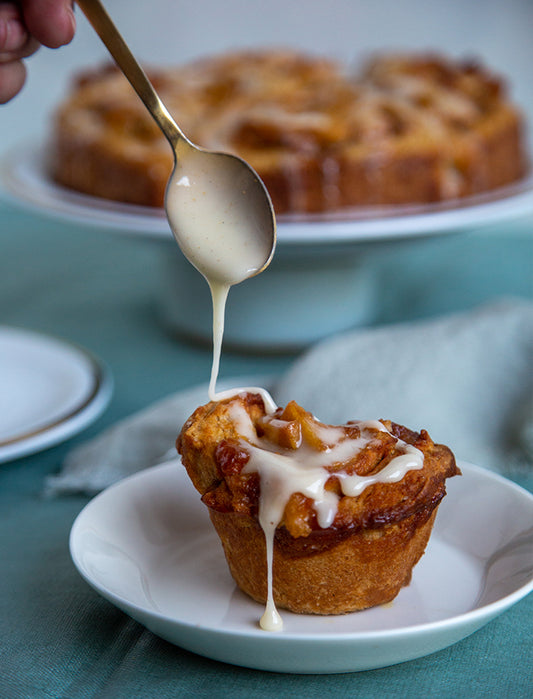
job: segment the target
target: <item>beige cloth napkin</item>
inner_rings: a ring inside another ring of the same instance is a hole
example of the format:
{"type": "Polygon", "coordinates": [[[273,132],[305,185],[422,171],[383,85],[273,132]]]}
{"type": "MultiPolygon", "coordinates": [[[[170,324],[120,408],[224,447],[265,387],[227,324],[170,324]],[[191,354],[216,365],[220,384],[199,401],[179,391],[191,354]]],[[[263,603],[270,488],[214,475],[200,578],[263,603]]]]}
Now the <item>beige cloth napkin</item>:
{"type": "MultiPolygon", "coordinates": [[[[352,331],[321,342],[301,356],[276,383],[250,377],[220,382],[219,389],[259,383],[270,389],[279,406],[294,399],[324,422],[338,423],[351,419],[388,418],[414,429],[426,428],[434,440],[451,446],[458,458],[505,473],[531,466],[533,460],[533,303],[517,300],[506,300],[469,311],[429,320],[352,331]]],[[[93,440],[74,449],[67,456],[61,472],[46,481],[46,491],[50,494],[79,491],[93,493],[139,470],[158,463],[175,454],[174,441],[184,421],[197,406],[207,400],[206,384],[172,396],[113,426],[93,440]]]]}
{"type": "MultiPolygon", "coordinates": [[[[177,456],[174,444],[183,423],[196,408],[208,400],[208,383],[172,395],[154,404],[108,428],[95,438],[78,446],[68,453],[59,474],[50,476],[45,482],[45,495],[51,495],[69,492],[97,493],[112,484],[147,467],[155,465],[177,456]]],[[[230,381],[220,381],[217,386],[218,391],[237,385],[230,381]]]]}
{"type": "Polygon", "coordinates": [[[466,312],[432,320],[352,332],[325,341],[294,363],[277,387],[276,398],[282,404],[293,398],[326,422],[342,422],[352,418],[388,418],[414,429],[426,428],[434,440],[451,446],[458,458],[502,472],[509,472],[533,462],[533,304],[519,301],[505,301],[466,312]]]}

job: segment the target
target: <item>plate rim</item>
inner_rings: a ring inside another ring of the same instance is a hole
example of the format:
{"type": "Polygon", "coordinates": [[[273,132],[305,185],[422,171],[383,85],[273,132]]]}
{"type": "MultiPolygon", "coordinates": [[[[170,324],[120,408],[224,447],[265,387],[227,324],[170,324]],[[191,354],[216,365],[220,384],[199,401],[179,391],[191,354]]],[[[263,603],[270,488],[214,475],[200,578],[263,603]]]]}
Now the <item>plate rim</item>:
{"type": "MultiPolygon", "coordinates": [[[[257,627],[246,630],[214,628],[201,623],[197,623],[175,619],[163,613],[142,607],[116,593],[104,589],[104,586],[90,578],[79,559],[76,544],[77,531],[82,525],[84,517],[93,502],[108,495],[110,491],[123,487],[126,482],[149,477],[159,478],[169,473],[181,462],[176,458],[136,473],[110,486],[90,500],[76,517],[71,528],[69,538],[69,549],[72,561],[83,579],[102,596],[112,602],[121,609],[136,609],[158,621],[170,622],[182,628],[197,632],[207,633],[211,636],[245,639],[260,639],[262,643],[298,642],[312,645],[336,642],[364,643],[375,640],[393,641],[415,635],[426,634],[438,629],[451,631],[463,625],[466,620],[471,621],[472,631],[478,630],[482,624],[476,623],[486,619],[486,623],[521,600],[533,590],[533,577],[514,591],[499,599],[471,610],[439,620],[417,624],[390,630],[352,631],[336,632],[327,636],[317,633],[297,633],[285,631],[281,634],[268,634],[257,627]]],[[[533,494],[512,481],[495,472],[468,462],[458,460],[458,465],[462,470],[479,477],[495,480],[530,502],[533,512],[533,494]]]]}
{"type": "Polygon", "coordinates": [[[59,416],[32,429],[16,433],[12,437],[0,439],[0,465],[43,450],[62,442],[81,431],[99,417],[110,402],[113,390],[113,381],[110,368],[92,352],[79,344],[55,335],[21,326],[0,325],[0,330],[26,338],[33,343],[44,341],[53,345],[60,351],[63,349],[76,355],[86,363],[91,383],[89,389],[73,407],[59,416]]]}
{"type": "MultiPolygon", "coordinates": [[[[386,242],[448,234],[519,217],[533,211],[533,172],[520,181],[503,188],[450,202],[442,202],[430,205],[409,205],[393,208],[361,208],[356,219],[347,220],[345,211],[330,215],[323,220],[315,216],[303,217],[296,215],[278,216],[278,247],[302,246],[351,245],[386,242]]],[[[25,143],[6,150],[0,161],[0,195],[12,204],[26,207],[52,218],[76,223],[85,228],[105,228],[112,232],[174,242],[173,237],[165,217],[160,209],[157,214],[150,208],[110,201],[66,189],[45,176],[46,143],[25,143]],[[23,171],[29,167],[32,178],[49,194],[48,207],[43,203],[44,195],[38,196],[23,171]]]]}

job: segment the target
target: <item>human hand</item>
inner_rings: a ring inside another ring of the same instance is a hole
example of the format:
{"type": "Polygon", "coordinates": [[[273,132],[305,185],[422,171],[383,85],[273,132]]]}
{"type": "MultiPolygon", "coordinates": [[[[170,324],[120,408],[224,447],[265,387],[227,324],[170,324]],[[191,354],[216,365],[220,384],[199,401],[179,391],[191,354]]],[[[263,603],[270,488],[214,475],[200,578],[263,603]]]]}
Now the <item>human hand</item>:
{"type": "Polygon", "coordinates": [[[26,68],[23,60],[34,53],[42,45],[52,48],[57,48],[72,41],[75,31],[75,20],[71,0],[13,0],[6,2],[0,0],[0,104],[8,102],[22,89],[26,76],[26,68]]]}

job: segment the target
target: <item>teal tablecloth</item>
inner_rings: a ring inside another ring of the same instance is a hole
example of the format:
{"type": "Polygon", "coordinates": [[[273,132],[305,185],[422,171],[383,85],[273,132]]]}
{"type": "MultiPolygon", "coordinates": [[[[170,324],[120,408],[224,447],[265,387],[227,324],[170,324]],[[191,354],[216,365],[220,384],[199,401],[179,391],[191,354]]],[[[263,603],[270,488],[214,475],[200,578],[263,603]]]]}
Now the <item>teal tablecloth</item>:
{"type": "MultiPolygon", "coordinates": [[[[191,654],[156,637],[101,598],[80,578],[68,556],[68,534],[73,521],[88,499],[83,497],[42,498],[43,478],[58,469],[68,449],[121,418],[176,390],[206,380],[211,362],[210,350],[180,341],[164,330],[157,314],[158,244],[97,232],[87,232],[0,207],[0,323],[44,331],[82,344],[107,362],[115,377],[115,395],[106,413],[86,431],[58,447],[0,466],[0,698],[152,697],[398,697],[532,697],[532,645],[533,595],[526,599],[476,633],[452,647],[424,658],[388,668],[353,674],[307,676],[271,674],[226,665],[191,654]]],[[[388,279],[379,316],[381,322],[424,316],[467,307],[495,297],[511,294],[533,299],[533,221],[499,230],[448,237],[425,247],[405,247],[376,261],[377,273],[388,279]]],[[[290,363],[290,356],[225,354],[221,374],[278,373],[290,363]]],[[[520,484],[533,491],[533,476],[523,476],[520,484]]]]}

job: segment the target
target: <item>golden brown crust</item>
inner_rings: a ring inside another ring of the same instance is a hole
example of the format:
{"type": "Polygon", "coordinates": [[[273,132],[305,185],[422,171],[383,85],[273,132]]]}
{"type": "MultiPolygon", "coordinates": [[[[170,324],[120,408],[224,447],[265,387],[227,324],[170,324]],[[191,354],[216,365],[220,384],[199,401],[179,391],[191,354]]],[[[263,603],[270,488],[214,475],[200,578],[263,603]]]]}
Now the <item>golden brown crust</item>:
{"type": "MultiPolygon", "coordinates": [[[[227,409],[227,402],[212,402],[205,405],[198,407],[185,423],[177,439],[176,446],[178,451],[182,456],[183,463],[194,486],[202,495],[213,488],[216,483],[221,483],[221,476],[216,459],[217,446],[224,441],[230,439],[238,440],[239,436],[236,425],[227,409]]],[[[254,422],[266,414],[261,396],[248,393],[239,398],[254,422]]]]}
{"type": "MultiPolygon", "coordinates": [[[[339,614],[360,610],[389,602],[394,599],[402,587],[410,583],[413,568],[425,551],[436,514],[435,509],[422,511],[395,525],[390,525],[379,530],[354,532],[335,546],[324,549],[311,556],[293,556],[285,549],[274,545],[273,576],[273,594],[277,605],[298,613],[325,614],[339,614]]],[[[210,518],[221,540],[231,573],[240,588],[258,602],[265,603],[267,595],[266,554],[264,535],[256,520],[237,513],[223,514],[210,509],[210,518]]]]}
{"type": "MultiPolygon", "coordinates": [[[[435,202],[494,189],[520,179],[528,171],[520,112],[509,103],[502,81],[478,65],[431,55],[377,56],[357,78],[345,76],[341,68],[331,61],[290,51],[273,50],[258,52],[238,52],[204,59],[182,67],[148,71],[165,103],[191,140],[203,146],[238,153],[257,170],[270,191],[277,213],[313,213],[360,206],[435,202]]],[[[118,71],[107,68],[82,76],[56,114],[50,150],[52,176],[61,184],[97,196],[149,206],[161,207],[172,160],[169,147],[135,93],[118,71]]]]}
{"type": "MultiPolygon", "coordinates": [[[[339,428],[344,438],[358,440],[363,430],[372,437],[357,454],[346,461],[324,465],[330,475],[325,486],[339,495],[337,512],[331,526],[324,528],[319,527],[312,500],[297,492],[290,496],[274,535],[274,598],[277,604],[297,612],[334,614],[361,609],[390,601],[410,579],[412,568],[424,552],[438,506],[445,493],[445,479],[460,473],[452,453],[446,446],[435,444],[423,429],[420,433],[383,419],[384,431],[373,425],[350,422],[339,428]],[[425,455],[422,470],[409,470],[399,482],[370,484],[356,497],[343,495],[337,474],[368,476],[378,473],[403,451],[405,444],[415,446],[425,455]]],[[[211,519],[220,537],[231,572],[239,587],[256,600],[266,600],[266,560],[265,537],[258,521],[261,482],[258,473],[245,468],[250,458],[248,437],[244,438],[235,419],[236,409],[249,415],[256,437],[269,448],[289,454],[302,447],[326,454],[329,447],[323,440],[328,429],[293,401],[267,418],[260,395],[245,393],[233,398],[199,407],[185,424],[177,440],[177,448],[190,477],[208,507],[211,519]]]]}

